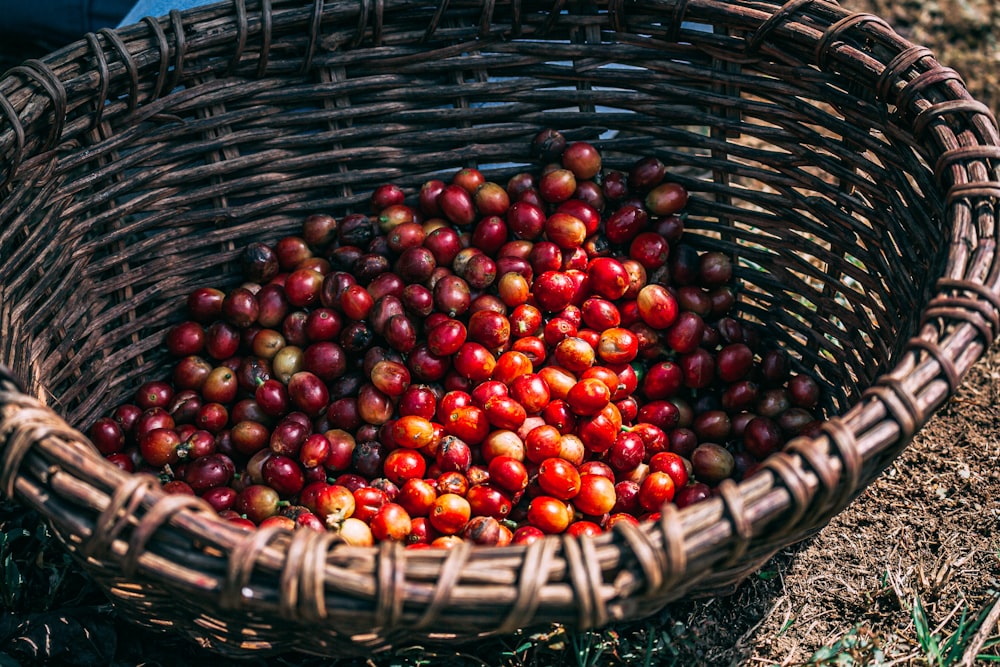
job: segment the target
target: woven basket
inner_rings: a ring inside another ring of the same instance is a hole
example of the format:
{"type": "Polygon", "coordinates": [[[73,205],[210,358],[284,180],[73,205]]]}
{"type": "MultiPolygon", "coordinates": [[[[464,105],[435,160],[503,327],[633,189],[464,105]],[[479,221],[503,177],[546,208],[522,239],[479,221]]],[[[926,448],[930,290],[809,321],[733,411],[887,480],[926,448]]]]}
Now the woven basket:
{"type": "Polygon", "coordinates": [[[439,6],[402,0],[236,0],[95,34],[0,78],[0,359],[11,371],[0,387],[0,491],[39,511],[129,619],[189,636],[219,652],[246,654],[295,650],[332,656],[415,642],[458,641],[556,622],[582,628],[647,616],[680,596],[707,595],[738,583],[780,548],[815,532],[865,488],[949,397],[1000,331],[1000,273],[997,256],[1000,143],[995,119],[926,48],[909,44],[879,18],[820,1],[614,0],[589,3],[476,0],[442,0],[439,6]],[[623,523],[598,538],[551,537],[526,547],[405,550],[394,544],[356,549],[314,531],[241,530],[221,520],[198,498],[165,495],[152,476],[125,474],[102,459],[78,430],[129,396],[146,376],[163,376],[163,331],[183,317],[183,297],[197,285],[235,285],[234,259],[246,244],[296,232],[307,213],[365,210],[373,187],[391,180],[409,188],[463,166],[477,166],[499,183],[528,164],[529,139],[544,126],[596,142],[610,167],[627,168],[636,158],[655,153],[692,193],[687,224],[693,244],[739,257],[740,317],[755,321],[826,389],[821,436],[797,439],[746,481],[722,484],[716,497],[636,528],[623,523]]]}

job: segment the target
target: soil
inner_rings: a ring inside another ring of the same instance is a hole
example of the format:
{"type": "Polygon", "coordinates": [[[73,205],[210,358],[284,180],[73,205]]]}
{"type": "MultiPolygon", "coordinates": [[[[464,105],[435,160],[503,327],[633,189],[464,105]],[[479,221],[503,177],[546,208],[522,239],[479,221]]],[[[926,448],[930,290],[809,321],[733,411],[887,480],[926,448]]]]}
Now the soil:
{"type": "MultiPolygon", "coordinates": [[[[963,387],[920,433],[896,461],[847,508],[815,536],[778,554],[729,596],[678,603],[664,610],[656,620],[670,637],[671,650],[659,653],[651,664],[709,665],[894,664],[906,665],[961,664],[932,658],[927,648],[935,637],[940,645],[960,635],[978,646],[980,642],[970,638],[977,615],[994,610],[1000,588],[1000,503],[1000,346],[995,346],[967,375],[963,387]]],[[[844,0],[843,5],[883,17],[908,40],[931,47],[941,62],[959,71],[973,95],[1000,113],[1000,5],[992,0],[844,0]]],[[[500,664],[500,654],[490,656],[483,646],[476,664],[500,664]]],[[[996,618],[990,618],[983,635],[998,636],[996,618]]],[[[1000,657],[1000,647],[984,647],[981,654],[1000,657]]],[[[153,664],[173,664],[173,659],[149,657],[153,664]]],[[[121,640],[142,641],[143,633],[121,640]]]]}
{"type": "MultiPolygon", "coordinates": [[[[799,665],[808,662],[822,647],[843,646],[845,638],[871,641],[864,660],[852,664],[876,664],[875,647],[893,664],[928,665],[928,656],[917,635],[913,609],[919,599],[930,628],[937,631],[942,643],[959,627],[963,611],[971,618],[997,601],[1000,541],[998,532],[1000,432],[1000,347],[996,347],[970,372],[962,389],[936,416],[886,472],[816,536],[777,555],[729,597],[700,602],[672,609],[673,618],[704,636],[711,628],[713,637],[693,644],[683,664],[799,665]]],[[[994,621],[989,636],[999,634],[994,621]]],[[[996,650],[983,650],[982,654],[997,655],[996,650]]]]}

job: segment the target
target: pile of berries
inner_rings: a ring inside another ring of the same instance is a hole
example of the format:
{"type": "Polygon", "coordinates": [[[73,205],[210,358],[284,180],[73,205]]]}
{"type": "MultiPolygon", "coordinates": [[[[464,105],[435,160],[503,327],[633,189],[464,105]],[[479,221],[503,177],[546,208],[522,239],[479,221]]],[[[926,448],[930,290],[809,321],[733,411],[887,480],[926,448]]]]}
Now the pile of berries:
{"type": "Polygon", "coordinates": [[[818,428],[819,384],[808,375],[791,372],[787,352],[762,340],[758,328],[733,316],[736,297],[732,257],[717,251],[700,252],[682,238],[688,191],[670,179],[662,161],[646,156],[624,171],[606,168],[595,145],[546,129],[530,145],[541,166],[499,185],[471,167],[459,170],[448,180],[428,180],[411,199],[395,184],[382,185],[371,194],[372,214],[309,215],[299,235],[248,245],[240,256],[244,283],[226,292],[207,285],[189,293],[186,319],[166,331],[165,344],[175,364],[89,428],[90,439],[107,458],[129,471],[153,472],[170,492],[198,494],[224,517],[250,529],[265,525],[337,531],[352,545],[395,539],[413,547],[449,547],[462,540],[488,545],[529,543],[547,534],[593,535],[621,522],[655,518],[665,502],[685,506],[710,496],[722,479],[744,477],[792,437],[818,428]]]}

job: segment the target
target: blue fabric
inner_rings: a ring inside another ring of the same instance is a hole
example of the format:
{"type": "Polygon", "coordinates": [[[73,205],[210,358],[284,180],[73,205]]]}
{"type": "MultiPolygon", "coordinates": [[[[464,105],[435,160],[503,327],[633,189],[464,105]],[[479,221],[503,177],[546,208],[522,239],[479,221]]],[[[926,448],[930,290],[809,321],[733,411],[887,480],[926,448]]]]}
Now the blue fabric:
{"type": "Polygon", "coordinates": [[[216,0],[138,0],[121,21],[119,27],[136,23],[146,16],[157,17],[166,15],[173,9],[184,10],[203,5],[210,4],[216,0]]]}
{"type": "Polygon", "coordinates": [[[0,35],[7,35],[29,41],[38,41],[51,45],[60,46],[82,38],[85,33],[108,27],[114,27],[136,0],[43,0],[39,3],[22,0],[0,0],[0,35]]]}

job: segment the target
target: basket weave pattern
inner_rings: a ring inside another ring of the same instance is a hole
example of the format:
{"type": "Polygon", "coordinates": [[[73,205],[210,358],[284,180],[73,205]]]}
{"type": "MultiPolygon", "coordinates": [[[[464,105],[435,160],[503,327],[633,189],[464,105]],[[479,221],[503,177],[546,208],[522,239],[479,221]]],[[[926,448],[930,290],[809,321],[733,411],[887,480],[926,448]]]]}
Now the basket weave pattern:
{"type": "Polygon", "coordinates": [[[1000,272],[995,251],[1000,213],[1000,150],[996,120],[926,48],[908,43],[879,18],[820,1],[611,0],[592,3],[451,0],[436,6],[397,0],[237,0],[98,33],[0,77],[0,361],[10,368],[0,383],[0,491],[37,509],[129,618],[189,636],[218,651],[239,654],[294,650],[334,655],[416,641],[466,639],[554,621],[585,628],[645,616],[683,595],[707,595],[737,583],[777,550],[820,529],[870,483],[947,399],[1000,331],[1000,272]],[[548,125],[596,142],[610,167],[625,168],[638,157],[655,153],[692,194],[686,226],[698,247],[724,250],[739,258],[740,316],[756,321],[827,389],[822,437],[797,439],[748,480],[721,484],[717,497],[638,528],[622,523],[596,540],[554,536],[526,547],[407,551],[394,544],[349,548],[331,534],[261,530],[249,534],[221,520],[198,498],[165,495],[151,475],[127,475],[103,461],[79,431],[164,366],[163,332],[181,317],[182,298],[197,285],[233,286],[235,259],[245,244],[295,233],[308,213],[365,210],[371,189],[391,180],[412,191],[426,179],[472,164],[500,183],[526,165],[529,138],[548,125]]]}

